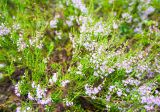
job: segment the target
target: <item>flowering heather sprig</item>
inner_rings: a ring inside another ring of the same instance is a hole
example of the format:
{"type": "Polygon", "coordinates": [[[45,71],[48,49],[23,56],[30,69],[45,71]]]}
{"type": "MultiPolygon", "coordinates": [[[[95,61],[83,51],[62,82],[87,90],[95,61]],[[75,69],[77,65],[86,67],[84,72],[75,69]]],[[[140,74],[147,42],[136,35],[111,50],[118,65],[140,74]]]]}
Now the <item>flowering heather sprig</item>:
{"type": "Polygon", "coordinates": [[[106,100],[108,103],[111,99],[111,95],[106,95],[106,100]]]}
{"type": "Polygon", "coordinates": [[[15,87],[14,91],[17,96],[20,97],[20,88],[19,90],[20,83],[18,82],[15,86],[15,87]]]}
{"type": "Polygon", "coordinates": [[[32,81],[32,88],[35,89],[36,89],[36,94],[34,95],[32,95],[29,91],[28,96],[28,97],[30,100],[37,101],[38,105],[39,104],[45,105],[51,102],[51,96],[49,95],[47,95],[47,89],[46,88],[42,88],[39,84],[37,86],[34,81],[33,83],[32,81]]]}
{"type": "Polygon", "coordinates": [[[42,39],[43,38],[43,34],[39,33],[41,32],[36,32],[36,36],[29,39],[29,42],[30,46],[37,47],[38,49],[42,49],[43,45],[41,38],[42,39]]]}
{"type": "Polygon", "coordinates": [[[28,98],[31,100],[35,100],[31,93],[29,92],[28,94],[28,98]]]}
{"type": "Polygon", "coordinates": [[[4,36],[9,34],[10,33],[10,29],[4,26],[6,25],[2,24],[0,26],[0,36],[4,36]]]}
{"type": "Polygon", "coordinates": [[[123,92],[123,88],[120,88],[115,85],[113,85],[109,87],[108,90],[109,90],[107,95],[106,96],[106,101],[109,101],[112,95],[113,94],[117,94],[118,97],[121,97],[122,95],[126,96],[125,92],[124,94],[123,92]]]}
{"type": "Polygon", "coordinates": [[[61,16],[57,15],[56,15],[53,20],[50,21],[50,27],[53,28],[57,28],[58,18],[61,16]]]}
{"type": "Polygon", "coordinates": [[[85,39],[89,39],[89,34],[90,36],[92,35],[97,36],[99,35],[104,36],[108,35],[111,31],[111,27],[110,25],[106,26],[106,25],[103,21],[99,21],[95,23],[95,19],[94,21],[93,18],[90,16],[81,16],[79,17],[79,21],[81,24],[80,28],[81,36],[82,34],[87,36],[87,38],[85,39]],[[86,34],[87,32],[87,35],[86,34]]]}
{"type": "Polygon", "coordinates": [[[23,51],[27,46],[27,45],[22,37],[20,37],[17,42],[18,50],[19,51],[23,51]]]}
{"type": "Polygon", "coordinates": [[[55,31],[56,36],[58,39],[62,39],[62,32],[55,31]]]}
{"type": "Polygon", "coordinates": [[[67,107],[73,106],[73,102],[71,101],[70,101],[66,98],[67,99],[63,99],[67,107]]]}
{"type": "Polygon", "coordinates": [[[132,15],[131,15],[128,13],[124,13],[121,15],[123,16],[121,17],[125,19],[127,23],[131,23],[132,19],[132,15]]]}
{"type": "Polygon", "coordinates": [[[118,89],[117,94],[119,97],[123,95],[121,94],[123,94],[121,89],[118,89]]]}
{"type": "Polygon", "coordinates": [[[52,75],[51,79],[49,79],[49,83],[52,85],[56,82],[58,77],[57,78],[57,73],[53,73],[53,77],[52,75]]]}
{"type": "Polygon", "coordinates": [[[153,91],[156,86],[156,83],[152,83],[149,85],[145,85],[145,84],[139,87],[138,91],[139,91],[141,98],[141,103],[144,104],[144,108],[149,111],[152,110],[154,110],[154,106],[156,105],[160,107],[160,96],[159,91],[155,90],[155,92],[156,96],[153,96],[153,91]]]}
{"type": "Polygon", "coordinates": [[[75,8],[79,9],[79,11],[80,9],[82,13],[87,14],[88,11],[84,4],[80,1],[82,0],[72,0],[72,2],[75,8]]]}
{"type": "Polygon", "coordinates": [[[33,111],[31,107],[23,107],[23,108],[19,106],[19,107],[16,108],[16,112],[32,112],[33,111]]]}
{"type": "Polygon", "coordinates": [[[110,86],[109,89],[110,93],[111,92],[117,87],[113,86],[110,86]]]}
{"type": "Polygon", "coordinates": [[[50,27],[53,28],[57,28],[57,26],[58,20],[56,18],[55,20],[51,20],[50,23],[50,27]]]}
{"type": "Polygon", "coordinates": [[[90,96],[92,97],[93,96],[100,92],[102,89],[102,85],[101,84],[97,87],[93,87],[90,85],[86,84],[85,87],[85,93],[90,96]]]}
{"type": "Polygon", "coordinates": [[[144,11],[143,10],[143,15],[141,17],[142,20],[147,19],[148,15],[154,12],[156,10],[151,6],[149,7],[144,11]]]}
{"type": "Polygon", "coordinates": [[[37,100],[37,103],[40,104],[45,105],[51,103],[51,97],[45,97],[47,98],[43,98],[41,101],[41,99],[37,100]]]}
{"type": "Polygon", "coordinates": [[[12,28],[14,28],[12,29],[16,31],[19,30],[21,28],[20,25],[21,24],[15,24],[17,23],[13,24],[12,28]]]}
{"type": "Polygon", "coordinates": [[[118,29],[118,24],[114,22],[113,23],[113,29],[118,29]]]}
{"type": "Polygon", "coordinates": [[[44,87],[44,89],[41,88],[39,84],[38,84],[36,88],[36,92],[37,94],[36,95],[38,99],[40,99],[44,97],[46,97],[46,93],[47,91],[44,87]]]}
{"type": "Polygon", "coordinates": [[[127,79],[122,81],[124,85],[124,86],[131,85],[135,86],[133,85],[138,86],[141,82],[140,81],[131,77],[132,78],[127,78],[127,79]]]}
{"type": "Polygon", "coordinates": [[[74,16],[69,16],[69,18],[70,19],[66,20],[66,24],[70,27],[73,26],[73,22],[75,18],[74,16]]]}

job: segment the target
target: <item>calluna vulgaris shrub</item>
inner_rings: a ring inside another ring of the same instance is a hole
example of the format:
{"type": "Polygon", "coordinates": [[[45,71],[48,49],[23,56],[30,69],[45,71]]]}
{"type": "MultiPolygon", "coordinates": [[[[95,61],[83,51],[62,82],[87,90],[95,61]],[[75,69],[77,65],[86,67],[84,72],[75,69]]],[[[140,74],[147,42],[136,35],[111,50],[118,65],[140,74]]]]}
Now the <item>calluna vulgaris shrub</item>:
{"type": "Polygon", "coordinates": [[[72,0],[1,0],[0,3],[0,90],[0,111],[33,112],[54,112],[61,112],[65,111],[72,112],[118,112],[131,112],[160,111],[160,29],[159,25],[160,19],[160,0],[72,0]]]}

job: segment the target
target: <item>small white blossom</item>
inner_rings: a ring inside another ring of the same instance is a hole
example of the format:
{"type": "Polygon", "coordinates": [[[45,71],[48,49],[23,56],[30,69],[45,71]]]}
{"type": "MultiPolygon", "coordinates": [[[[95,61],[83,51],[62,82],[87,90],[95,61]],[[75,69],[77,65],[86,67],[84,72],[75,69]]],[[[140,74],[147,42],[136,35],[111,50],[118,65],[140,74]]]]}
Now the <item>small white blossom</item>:
{"type": "Polygon", "coordinates": [[[0,63],[0,68],[6,67],[5,66],[5,64],[4,63],[0,63]]]}
{"type": "Polygon", "coordinates": [[[66,20],[66,24],[70,27],[73,26],[73,22],[69,20],[66,20]]]}
{"type": "Polygon", "coordinates": [[[20,97],[20,93],[19,86],[20,83],[18,82],[15,86],[15,90],[14,91],[17,96],[20,97]]]}
{"type": "Polygon", "coordinates": [[[20,28],[20,24],[15,24],[12,26],[14,30],[19,30],[20,28]]]}
{"type": "Polygon", "coordinates": [[[117,29],[118,27],[118,26],[114,21],[113,25],[113,29],[117,29]]]}
{"type": "Polygon", "coordinates": [[[64,87],[71,81],[67,80],[65,80],[61,82],[62,87],[64,87]]]}
{"type": "Polygon", "coordinates": [[[69,107],[73,105],[73,102],[68,100],[69,99],[64,99],[64,102],[67,104],[65,105],[69,107]]]}
{"type": "Polygon", "coordinates": [[[54,82],[55,83],[57,80],[57,73],[54,73],[51,79],[49,79],[49,82],[52,86],[54,82]]]}

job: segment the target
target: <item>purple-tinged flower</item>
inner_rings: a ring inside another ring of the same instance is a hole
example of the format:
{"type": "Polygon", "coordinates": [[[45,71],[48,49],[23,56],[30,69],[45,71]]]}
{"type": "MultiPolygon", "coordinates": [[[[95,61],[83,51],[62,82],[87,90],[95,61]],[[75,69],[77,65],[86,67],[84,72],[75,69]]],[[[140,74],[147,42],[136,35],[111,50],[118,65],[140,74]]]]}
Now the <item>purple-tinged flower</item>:
{"type": "Polygon", "coordinates": [[[110,86],[109,89],[109,91],[111,91],[116,87],[114,86],[110,86]]]}
{"type": "Polygon", "coordinates": [[[117,94],[119,97],[122,96],[122,90],[118,90],[117,93],[117,94]]]}

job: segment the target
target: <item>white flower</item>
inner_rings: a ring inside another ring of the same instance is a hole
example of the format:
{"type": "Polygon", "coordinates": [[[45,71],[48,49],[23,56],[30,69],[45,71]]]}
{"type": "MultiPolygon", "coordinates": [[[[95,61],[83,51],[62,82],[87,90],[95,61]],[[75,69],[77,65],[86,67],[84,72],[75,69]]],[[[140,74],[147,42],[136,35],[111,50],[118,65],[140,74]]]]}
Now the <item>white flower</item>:
{"type": "Polygon", "coordinates": [[[36,87],[37,98],[40,99],[44,97],[46,97],[46,92],[47,90],[46,89],[42,89],[38,83],[37,89],[36,87]]]}
{"type": "Polygon", "coordinates": [[[17,96],[20,96],[19,83],[20,85],[19,81],[15,86],[15,90],[14,91],[17,96]]]}
{"type": "Polygon", "coordinates": [[[62,32],[59,32],[55,31],[55,35],[56,34],[58,39],[62,39],[62,32]]]}
{"type": "Polygon", "coordinates": [[[122,16],[122,18],[126,19],[127,24],[128,23],[131,23],[132,19],[132,15],[131,15],[127,13],[123,13],[122,16]]]}
{"type": "Polygon", "coordinates": [[[0,63],[0,68],[6,67],[5,66],[5,64],[4,63],[0,63]]]}
{"type": "Polygon", "coordinates": [[[65,80],[61,82],[62,87],[64,87],[71,81],[67,80],[65,80]]]}
{"type": "Polygon", "coordinates": [[[57,26],[58,20],[56,19],[52,20],[50,22],[50,27],[53,28],[57,28],[57,26]]]}
{"type": "Polygon", "coordinates": [[[51,79],[49,79],[49,82],[52,86],[54,82],[55,83],[57,80],[57,73],[54,73],[51,79]]]}
{"type": "Polygon", "coordinates": [[[20,24],[15,24],[12,26],[14,30],[19,30],[20,28],[20,24]]]}
{"type": "Polygon", "coordinates": [[[109,0],[109,2],[111,5],[114,1],[115,0],[109,0]]]}
{"type": "Polygon", "coordinates": [[[117,29],[118,27],[118,26],[114,21],[113,25],[113,29],[117,29]]]}
{"type": "Polygon", "coordinates": [[[79,11],[80,9],[82,13],[86,14],[88,11],[84,4],[82,4],[81,0],[72,0],[72,2],[75,8],[79,9],[79,11]]]}
{"type": "Polygon", "coordinates": [[[67,104],[65,105],[69,107],[73,105],[73,102],[68,100],[69,99],[64,99],[64,102],[67,104]]]}
{"type": "Polygon", "coordinates": [[[73,22],[69,20],[66,20],[66,24],[70,27],[73,26],[73,22]]]}
{"type": "Polygon", "coordinates": [[[49,98],[51,97],[40,100],[37,101],[39,105],[40,104],[45,105],[51,102],[51,98],[49,98]]]}
{"type": "Polygon", "coordinates": [[[36,88],[35,82],[32,82],[32,88],[36,88]]]}
{"type": "Polygon", "coordinates": [[[80,74],[81,76],[82,72],[81,71],[77,71],[76,74],[80,74]]]}
{"type": "Polygon", "coordinates": [[[93,75],[95,76],[99,76],[97,72],[95,70],[93,75]]]}

